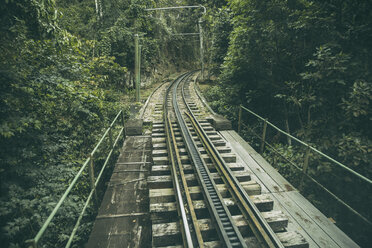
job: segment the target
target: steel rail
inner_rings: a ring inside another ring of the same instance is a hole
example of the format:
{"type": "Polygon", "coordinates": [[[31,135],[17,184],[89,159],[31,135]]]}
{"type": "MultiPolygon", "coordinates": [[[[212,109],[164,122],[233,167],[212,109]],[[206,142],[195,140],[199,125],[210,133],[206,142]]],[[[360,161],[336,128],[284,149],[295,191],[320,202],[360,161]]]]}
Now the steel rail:
{"type": "MultiPolygon", "coordinates": [[[[197,120],[188,104],[185,102],[188,112],[185,113],[189,118],[206,151],[210,156],[217,169],[228,187],[231,194],[234,198],[246,219],[252,231],[260,243],[262,247],[284,247],[278,238],[268,224],[261,215],[259,211],[243,188],[235,177],[230,169],[226,164],[221,156],[197,120]]],[[[184,89],[182,89],[183,98],[185,99],[184,89]]]]}
{"type": "Polygon", "coordinates": [[[171,173],[173,181],[173,185],[175,193],[177,205],[177,209],[180,216],[181,216],[180,223],[181,230],[184,244],[185,247],[192,248],[194,247],[190,229],[187,216],[184,205],[184,201],[182,195],[181,188],[178,181],[177,173],[175,164],[174,155],[172,149],[171,140],[172,142],[171,135],[170,126],[172,125],[169,119],[168,110],[167,103],[168,105],[168,95],[169,91],[173,85],[175,83],[183,79],[185,76],[184,74],[176,79],[172,85],[167,89],[164,100],[163,105],[164,110],[163,113],[166,136],[166,140],[167,146],[169,152],[170,164],[171,173]]]}
{"type": "Polygon", "coordinates": [[[184,193],[186,197],[187,205],[189,209],[189,213],[191,217],[196,238],[197,247],[202,248],[204,247],[204,243],[195,211],[192,201],[189,189],[185,175],[183,169],[181,158],[177,144],[176,138],[173,129],[171,121],[168,113],[168,120],[169,124],[168,125],[169,127],[174,149],[177,161],[178,168],[178,172],[179,172],[182,184],[184,193]]]}
{"type": "Polygon", "coordinates": [[[176,139],[174,133],[172,126],[172,124],[169,117],[168,118],[169,124],[173,145],[173,146],[176,156],[178,167],[178,171],[180,175],[184,192],[189,210],[190,215],[192,220],[195,233],[196,237],[197,247],[202,248],[204,247],[204,244],[202,236],[199,225],[197,219],[194,207],[192,201],[190,193],[184,173],[182,165],[181,159],[177,145],[176,139]]]}
{"type": "Polygon", "coordinates": [[[201,128],[200,124],[197,121],[194,116],[193,116],[188,113],[186,113],[190,119],[193,126],[201,140],[203,145],[207,151],[220,174],[223,178],[225,182],[228,187],[229,191],[237,203],[244,216],[247,220],[250,227],[256,237],[259,241],[262,247],[284,247],[274,233],[267,223],[259,213],[259,211],[247,194],[236,179],[232,174],[231,170],[224,164],[223,160],[220,156],[215,150],[212,143],[201,128]]]}
{"type": "MultiPolygon", "coordinates": [[[[182,115],[178,104],[177,89],[179,85],[183,80],[178,80],[175,84],[173,91],[173,106],[179,126],[189,154],[195,167],[199,183],[200,183],[202,192],[204,196],[213,221],[216,225],[219,236],[226,247],[247,247],[241,234],[234,222],[231,215],[220,194],[214,181],[211,176],[209,171],[196,145],[190,132],[187,127],[186,122],[182,115]]],[[[182,79],[188,79],[192,73],[188,73],[188,76],[182,79]]]]}

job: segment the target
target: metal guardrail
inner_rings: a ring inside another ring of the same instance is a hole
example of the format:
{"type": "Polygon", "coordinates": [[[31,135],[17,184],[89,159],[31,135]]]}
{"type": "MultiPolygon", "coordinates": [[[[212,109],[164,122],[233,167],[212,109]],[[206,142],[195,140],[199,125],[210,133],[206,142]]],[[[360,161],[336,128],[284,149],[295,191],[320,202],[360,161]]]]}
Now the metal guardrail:
{"type": "MultiPolygon", "coordinates": [[[[314,178],[307,174],[307,170],[309,161],[310,153],[312,151],[318,154],[322,157],[332,162],[338,166],[342,169],[350,173],[360,179],[367,184],[372,185],[372,181],[366,177],[351,169],[347,166],[334,159],[315,148],[284,131],[279,128],[270,122],[266,119],[260,116],[254,112],[245,107],[240,105],[239,109],[238,122],[238,133],[240,134],[243,125],[249,129],[250,128],[242,123],[242,110],[244,110],[257,118],[263,122],[263,127],[262,136],[255,134],[261,141],[260,151],[263,152],[265,144],[271,147],[275,152],[276,150],[271,145],[266,142],[266,131],[268,125],[275,129],[289,138],[297,142],[306,148],[306,153],[305,155],[303,168],[298,167],[296,164],[284,157],[288,162],[298,170],[303,173],[303,176],[305,176],[324,190],[336,200],[343,205],[357,216],[362,220],[371,226],[372,224],[370,221],[338,197],[314,178]]],[[[302,183],[304,178],[301,178],[301,185],[302,183]]],[[[276,152],[282,156],[280,152],[276,152]]]]}
{"type": "Polygon", "coordinates": [[[119,141],[121,136],[123,135],[123,142],[125,139],[124,116],[123,111],[119,111],[119,112],[114,119],[88,157],[66,190],[41,228],[33,239],[25,241],[30,247],[37,248],[40,241],[48,227],[51,223],[54,217],[77,182],[82,175],[85,169],[89,166],[89,174],[91,190],[75,224],[65,248],[70,247],[78,229],[81,221],[88,206],[93,197],[97,198],[96,192],[96,188],[110,159],[113,152],[119,141]],[[108,138],[110,150],[100,171],[96,179],[94,173],[94,156],[98,149],[101,145],[105,139],[108,138]],[[112,130],[116,122],[121,121],[122,125],[118,134],[114,141],[112,135],[112,130]]]}

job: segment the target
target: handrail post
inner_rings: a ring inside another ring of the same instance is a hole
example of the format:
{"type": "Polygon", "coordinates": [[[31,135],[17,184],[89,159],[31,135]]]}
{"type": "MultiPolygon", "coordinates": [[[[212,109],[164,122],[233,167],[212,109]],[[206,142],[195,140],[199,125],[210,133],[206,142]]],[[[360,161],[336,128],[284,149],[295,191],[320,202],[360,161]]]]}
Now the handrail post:
{"type": "Polygon", "coordinates": [[[125,124],[124,117],[124,113],[122,110],[121,115],[122,122],[123,132],[123,142],[125,139],[126,135],[125,124]]]}
{"type": "Polygon", "coordinates": [[[109,136],[110,148],[112,149],[113,148],[113,144],[112,131],[112,126],[110,126],[109,129],[109,136]]]}
{"type": "Polygon", "coordinates": [[[239,106],[238,122],[238,134],[240,134],[241,130],[241,124],[242,110],[242,105],[239,106]]]}
{"type": "Polygon", "coordinates": [[[302,191],[304,184],[303,186],[305,176],[307,173],[308,166],[309,162],[310,151],[310,147],[311,146],[307,145],[306,153],[305,154],[303,167],[302,172],[303,173],[302,176],[300,184],[300,188],[302,191]]]}
{"type": "Polygon", "coordinates": [[[261,149],[260,150],[261,154],[263,153],[264,149],[266,136],[267,124],[267,117],[264,121],[264,123],[262,137],[261,149]]]}
{"type": "Polygon", "coordinates": [[[90,181],[91,189],[94,190],[94,200],[96,201],[98,200],[97,193],[95,189],[95,184],[94,167],[94,154],[90,154],[90,164],[89,169],[90,181]]]}

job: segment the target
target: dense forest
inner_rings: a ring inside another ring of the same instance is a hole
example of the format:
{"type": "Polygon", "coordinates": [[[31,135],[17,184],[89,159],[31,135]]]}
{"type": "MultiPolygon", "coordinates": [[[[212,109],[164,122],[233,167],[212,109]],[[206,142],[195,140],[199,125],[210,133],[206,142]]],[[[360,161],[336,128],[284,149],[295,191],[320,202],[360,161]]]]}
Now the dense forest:
{"type": "MultiPolygon", "coordinates": [[[[210,69],[214,76],[215,86],[208,89],[205,93],[213,108],[237,123],[239,104],[247,107],[286,131],[315,147],[368,178],[372,178],[372,135],[371,131],[372,117],[371,113],[372,93],[372,1],[351,1],[325,0],[319,1],[293,0],[281,1],[231,0],[220,4],[219,8],[211,14],[210,28],[211,32],[210,69]]],[[[326,160],[313,153],[310,157],[308,173],[324,185],[371,221],[372,187],[326,160]]],[[[306,187],[302,187],[302,192],[328,216],[333,218],[339,226],[360,243],[367,247],[371,245],[370,232],[370,225],[362,224],[357,217],[344,208],[339,206],[332,197],[317,186],[308,181],[306,187]]],[[[306,149],[290,142],[285,136],[269,128],[266,139],[273,149],[266,148],[263,155],[284,175],[295,185],[299,186],[298,180],[302,177],[290,163],[302,166],[306,149]]],[[[242,134],[258,149],[261,141],[254,134],[262,136],[262,123],[247,117],[246,112],[244,119],[252,128],[242,130],[242,134]]]]}
{"type": "MultiPolygon", "coordinates": [[[[142,47],[142,75],[150,79],[169,72],[191,70],[199,67],[199,38],[178,36],[174,34],[198,32],[197,19],[202,18],[203,24],[208,77],[202,82],[209,85],[206,97],[214,109],[236,123],[239,104],[248,107],[284,129],[367,177],[372,179],[372,135],[371,131],[372,69],[372,7],[371,1],[335,0],[166,0],[156,1],[134,0],[5,0],[0,6],[1,19],[0,36],[0,203],[1,243],[6,247],[25,247],[25,241],[35,235],[105,128],[121,108],[128,115],[128,103],[125,98],[133,93],[134,49],[134,34],[139,34],[142,47]],[[200,10],[165,12],[147,12],[146,8],[200,4],[207,6],[207,13],[203,16],[200,10]]],[[[340,174],[329,162],[321,161],[314,154],[309,174],[329,182],[330,176],[335,175],[335,185],[341,193],[346,189],[345,198],[352,198],[352,206],[371,219],[371,187],[363,186],[349,175],[340,174]],[[358,191],[363,193],[358,197],[353,197],[358,191]]],[[[82,184],[72,195],[47,237],[48,247],[58,247],[67,240],[71,228],[66,223],[76,218],[77,209],[82,206],[81,196],[85,194],[89,185],[82,184]]],[[[268,138],[272,145],[296,162],[301,161],[303,152],[273,131],[268,138]]],[[[278,160],[267,150],[264,155],[281,172],[290,179],[298,177],[284,160],[278,160]]],[[[355,225],[351,223],[352,215],[342,218],[342,209],[332,216],[344,230],[351,232],[355,225]]],[[[329,204],[327,197],[321,198],[310,186],[302,191],[320,207],[329,204]]],[[[82,245],[90,229],[92,222],[86,221],[80,230],[76,246],[82,245]]],[[[361,237],[354,233],[353,238],[366,245],[369,241],[364,232],[361,237]]],[[[258,142],[244,129],[244,136],[253,143],[258,142]]]]}
{"type": "MultiPolygon", "coordinates": [[[[90,0],[7,0],[0,5],[1,20],[0,35],[0,163],[1,193],[0,204],[1,242],[3,247],[25,247],[25,240],[32,238],[39,229],[103,132],[120,108],[128,115],[128,103],[124,98],[132,93],[134,62],[134,34],[139,34],[142,47],[142,69],[144,78],[167,73],[182,65],[182,71],[194,67],[197,41],[171,35],[177,32],[195,32],[197,25],[190,16],[199,14],[194,12],[185,13],[181,12],[170,15],[163,13],[147,13],[144,8],[183,4],[170,1],[121,0],[116,1],[90,0]]],[[[83,202],[82,196],[86,194],[90,185],[82,183],[68,199],[67,207],[61,210],[54,223],[53,230],[47,233],[47,247],[60,247],[68,238],[67,234],[71,232],[71,220],[75,220],[83,202]]],[[[90,222],[81,228],[79,235],[89,234],[90,222]]],[[[76,239],[78,247],[80,237],[76,239]]]]}
{"type": "Polygon", "coordinates": [[[365,1],[231,1],[216,13],[216,20],[213,24],[213,43],[211,59],[214,72],[218,75],[221,85],[214,90],[224,89],[215,94],[221,102],[216,101],[215,107],[226,114],[237,111],[229,108],[240,104],[248,105],[258,113],[271,119],[277,123],[287,121],[291,123],[290,130],[297,132],[298,136],[315,144],[322,150],[337,149],[331,153],[356,170],[370,177],[372,173],[372,169],[369,165],[371,148],[371,96],[372,64],[371,58],[372,18],[372,3],[365,1]]]}

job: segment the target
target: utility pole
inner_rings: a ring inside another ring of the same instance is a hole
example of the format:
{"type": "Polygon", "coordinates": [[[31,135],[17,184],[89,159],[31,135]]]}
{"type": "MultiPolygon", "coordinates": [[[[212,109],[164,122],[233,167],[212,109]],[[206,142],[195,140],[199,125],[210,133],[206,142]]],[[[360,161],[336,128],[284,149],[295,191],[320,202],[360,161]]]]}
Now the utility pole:
{"type": "Polygon", "coordinates": [[[141,60],[142,56],[142,45],[139,45],[139,52],[138,63],[139,79],[139,84],[138,91],[139,101],[140,99],[140,88],[142,79],[141,76],[141,66],[142,58],[141,60]]]}
{"type": "Polygon", "coordinates": [[[140,59],[139,42],[139,35],[137,34],[134,35],[135,45],[135,78],[136,96],[136,102],[140,102],[140,59]]]}
{"type": "Polygon", "coordinates": [[[202,23],[202,19],[200,18],[198,23],[199,27],[199,31],[200,45],[200,55],[201,71],[201,80],[204,80],[204,58],[203,41],[203,34],[202,23]]]}

